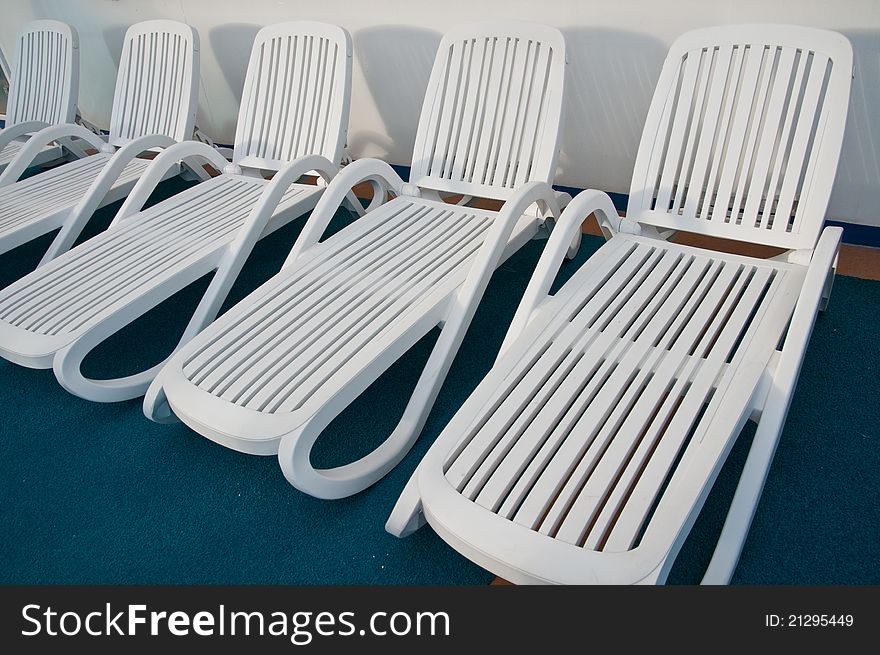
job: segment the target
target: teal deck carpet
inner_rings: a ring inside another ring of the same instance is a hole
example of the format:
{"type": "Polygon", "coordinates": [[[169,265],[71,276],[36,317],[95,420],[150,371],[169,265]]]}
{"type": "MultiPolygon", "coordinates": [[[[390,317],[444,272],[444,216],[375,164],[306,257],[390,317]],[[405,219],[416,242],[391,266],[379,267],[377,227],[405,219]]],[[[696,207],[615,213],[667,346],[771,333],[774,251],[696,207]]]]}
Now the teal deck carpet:
{"type": "MultiPolygon", "coordinates": [[[[0,570],[1,583],[89,583],[486,584],[493,576],[459,556],[427,528],[402,541],[387,534],[382,527],[398,495],[423,453],[490,367],[544,243],[532,242],[503,265],[496,273],[422,435],[411,453],[390,475],[365,492],[341,501],[320,501],[296,491],[284,480],[274,457],[259,458],[228,451],[181,426],[155,425],[142,416],[140,400],[106,405],[79,400],[63,391],[50,371],[28,370],[0,360],[0,423],[3,435],[0,459],[0,537],[4,546],[0,570]]],[[[819,318],[779,450],[737,572],[734,583],[880,583],[880,445],[878,441],[880,326],[880,283],[839,277],[828,313],[819,318]]],[[[316,465],[337,465],[367,452],[393,428],[437,334],[430,334],[329,427],[313,454],[316,465]]],[[[123,374],[160,360],[173,344],[207,281],[202,279],[97,349],[86,361],[87,374],[97,377],[123,374]]],[[[694,583],[707,563],[752,433],[748,427],[732,454],[670,576],[670,582],[694,583]]],[[[303,221],[297,221],[258,244],[229,300],[234,303],[278,270],[303,221]]],[[[0,257],[0,285],[4,286],[32,268],[50,240],[44,239],[0,257]]],[[[561,279],[570,275],[602,242],[587,237],[576,261],[565,266],[561,279]]],[[[116,208],[112,205],[94,218],[91,233],[105,226],[116,208]]],[[[334,222],[336,230],[349,219],[340,214],[334,222]]]]}

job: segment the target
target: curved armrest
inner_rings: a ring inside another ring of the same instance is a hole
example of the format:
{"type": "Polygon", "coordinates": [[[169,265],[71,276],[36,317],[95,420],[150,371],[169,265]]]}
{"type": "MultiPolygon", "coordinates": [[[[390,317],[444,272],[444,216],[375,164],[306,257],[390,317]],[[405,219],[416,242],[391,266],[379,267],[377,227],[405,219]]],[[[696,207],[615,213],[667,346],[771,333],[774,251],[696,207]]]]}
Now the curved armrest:
{"type": "Polygon", "coordinates": [[[354,186],[363,182],[370,182],[373,187],[373,198],[366,210],[367,213],[384,203],[389,191],[399,195],[405,183],[388,164],[376,159],[369,158],[359,160],[345,167],[327,187],[300,234],[282,268],[283,270],[293,264],[304,251],[318,242],[338,209],[350,194],[354,186]]]}
{"type": "Polygon", "coordinates": [[[486,283],[494,270],[498,259],[506,246],[513,228],[520,219],[533,205],[537,205],[540,214],[546,218],[557,219],[561,217],[556,193],[548,183],[537,181],[532,181],[517,188],[513,195],[505,201],[479,249],[469,271],[468,276],[459,291],[459,300],[464,302],[475,293],[481,295],[480,283],[486,283]]]}
{"type": "Polygon", "coordinates": [[[610,226],[618,231],[631,231],[630,227],[621,220],[609,196],[601,191],[593,190],[585,190],[579,194],[569,203],[554,227],[513,319],[499,353],[499,358],[503,354],[525,329],[539,304],[547,297],[572,240],[581,231],[583,223],[590,214],[596,213],[601,224],[610,226]]]}
{"type": "MultiPolygon", "coordinates": [[[[476,254],[465,280],[457,292],[455,298],[435,347],[443,350],[450,348],[449,352],[456,352],[495,268],[507,245],[514,227],[533,205],[537,204],[541,214],[554,219],[560,216],[557,195],[548,183],[533,181],[519,187],[503,205],[476,254]]],[[[439,360],[435,364],[432,358],[426,366],[425,376],[443,372],[432,370],[432,366],[446,367],[452,362],[439,360]]],[[[535,215],[536,222],[542,219],[535,215]]]]}
{"type": "Polygon", "coordinates": [[[47,127],[37,132],[27,141],[13,161],[7,167],[0,176],[0,187],[17,181],[45,146],[64,138],[77,138],[82,139],[97,150],[103,150],[107,145],[102,139],[80,125],[64,123],[47,127]]]}
{"type": "Polygon", "coordinates": [[[324,157],[317,155],[309,155],[293,161],[277,172],[267,184],[231,243],[230,243],[202,300],[196,309],[179,343],[178,348],[186,343],[214,319],[249,254],[270,220],[283,196],[290,186],[305,174],[314,171],[326,182],[331,182],[337,171],[337,167],[324,157]]]}
{"type": "MultiPolygon", "coordinates": [[[[141,136],[128,143],[113,154],[68,216],[64,224],[42,259],[41,265],[70,248],[100,203],[111,189],[128,164],[140,154],[153,148],[164,147],[177,143],[170,137],[158,134],[141,136]]],[[[116,224],[115,218],[110,227],[116,224]]]]}
{"type": "Polygon", "coordinates": [[[174,142],[170,145],[152,161],[147,170],[135,185],[114,218],[110,227],[114,227],[128,217],[140,211],[155,189],[164,178],[169,170],[184,161],[199,157],[205,159],[210,164],[219,170],[223,170],[228,163],[216,149],[204,143],[193,141],[174,142]]]}
{"type": "Polygon", "coordinates": [[[28,121],[19,123],[3,128],[0,132],[0,151],[2,151],[7,145],[13,141],[29,134],[34,133],[49,127],[48,123],[41,121],[28,121]]]}
{"type": "MultiPolygon", "coordinates": [[[[239,250],[245,242],[256,239],[272,216],[283,196],[292,184],[308,173],[314,171],[328,184],[332,182],[339,172],[338,167],[321,155],[306,155],[288,164],[274,175],[262,192],[260,197],[237,234],[236,238],[231,245],[232,250],[239,250]]],[[[329,186],[324,194],[329,192],[329,186]]]]}

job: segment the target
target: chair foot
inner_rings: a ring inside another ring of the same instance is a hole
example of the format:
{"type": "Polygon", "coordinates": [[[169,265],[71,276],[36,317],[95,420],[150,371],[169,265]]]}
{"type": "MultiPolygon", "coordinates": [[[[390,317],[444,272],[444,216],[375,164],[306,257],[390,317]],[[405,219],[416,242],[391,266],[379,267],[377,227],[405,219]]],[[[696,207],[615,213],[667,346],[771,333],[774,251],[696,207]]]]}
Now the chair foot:
{"type": "Polygon", "coordinates": [[[152,421],[162,424],[171,424],[181,421],[171,409],[161,381],[156,379],[147,390],[144,398],[143,409],[145,416],[152,421]]]}
{"type": "Polygon", "coordinates": [[[836,265],[833,266],[826,279],[819,302],[818,309],[819,313],[824,313],[826,310],[829,303],[834,281],[836,274],[836,265]]]}
{"type": "Polygon", "coordinates": [[[400,496],[386,522],[385,528],[388,533],[401,538],[406,537],[415,532],[426,524],[417,482],[418,470],[416,470],[411,477],[400,496]]]}

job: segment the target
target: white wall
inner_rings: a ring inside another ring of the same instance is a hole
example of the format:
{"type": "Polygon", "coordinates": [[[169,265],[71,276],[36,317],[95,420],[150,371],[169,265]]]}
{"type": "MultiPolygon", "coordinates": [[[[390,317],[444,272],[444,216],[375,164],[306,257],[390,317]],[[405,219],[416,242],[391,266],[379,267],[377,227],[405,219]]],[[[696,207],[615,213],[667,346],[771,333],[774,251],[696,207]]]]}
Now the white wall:
{"type": "Polygon", "coordinates": [[[252,39],[260,25],[287,20],[312,19],[337,23],[352,31],[356,55],[349,150],[354,157],[376,155],[395,163],[408,164],[422,98],[435,50],[443,31],[458,23],[511,17],[559,26],[567,40],[571,59],[567,118],[558,183],[627,193],[643,119],[668,45],[683,31],[701,26],[737,22],[790,22],[838,30],[850,38],[855,50],[856,72],[844,149],[829,215],[837,219],[880,226],[880,0],[658,0],[371,0],[362,2],[327,0],[4,0],[0,13],[0,46],[8,52],[20,24],[35,17],[52,17],[72,23],[80,31],[83,70],[79,104],[86,118],[107,127],[115,72],[125,26],[142,19],[164,17],[188,22],[200,32],[202,44],[202,83],[199,125],[218,142],[231,143],[247,58],[252,39]]]}

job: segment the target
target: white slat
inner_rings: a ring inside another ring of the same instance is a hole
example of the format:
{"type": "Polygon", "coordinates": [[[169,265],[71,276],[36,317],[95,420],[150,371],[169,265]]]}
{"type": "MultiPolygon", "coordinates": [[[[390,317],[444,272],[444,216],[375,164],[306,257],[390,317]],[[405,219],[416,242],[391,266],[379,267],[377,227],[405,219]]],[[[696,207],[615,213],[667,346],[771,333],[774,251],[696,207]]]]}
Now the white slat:
{"type": "Polygon", "coordinates": [[[549,70],[552,60],[552,51],[543,44],[534,42],[534,65],[529,81],[530,82],[528,100],[523,109],[523,115],[520,121],[522,126],[519,141],[514,155],[510,178],[510,184],[515,187],[531,179],[534,156],[547,128],[546,118],[549,70]],[[541,98],[536,102],[534,98],[541,98]]]}
{"type": "Polygon", "coordinates": [[[335,26],[305,21],[266,26],[257,35],[251,54],[240,107],[233,160],[238,165],[259,169],[278,170],[297,158],[311,154],[318,154],[335,163],[340,161],[345,141],[350,100],[351,44],[348,33],[335,26]]]}
{"type": "Polygon", "coordinates": [[[470,40],[451,44],[447,77],[445,81],[446,93],[444,97],[444,109],[441,115],[432,151],[430,168],[442,178],[452,133],[460,124],[459,102],[464,105],[463,83],[469,78],[469,71],[465,67],[468,57],[467,51],[470,40]]]}
{"type": "MultiPolygon", "coordinates": [[[[157,285],[183,267],[200,262],[212,263],[210,255],[220,253],[235,236],[266,184],[263,180],[225,175],[218,177],[183,192],[142,212],[139,220],[126,223],[92,238],[76,249],[62,255],[0,292],[0,320],[38,334],[52,335],[77,333],[99,315],[125,299],[157,285]]],[[[308,194],[316,193],[314,187],[294,184],[281,199],[277,212],[282,212],[308,194]]]]}
{"type": "Polygon", "coordinates": [[[537,529],[542,534],[555,535],[566,515],[586,475],[591,471],[597,456],[606,448],[629,409],[637,394],[642,376],[647,374],[646,366],[657,357],[658,351],[639,344],[628,344],[629,348],[620,348],[620,354],[607,358],[607,363],[612,365],[613,369],[603,385],[587,403],[584,411],[544,470],[517,516],[516,521],[521,522],[521,514],[533,497],[542,499],[545,504],[537,529]]]}
{"type": "MultiPolygon", "coordinates": [[[[713,418],[705,409],[724,374],[730,379],[744,362],[768,357],[784,330],[803,272],[792,278],[792,266],[733,256],[716,256],[673,244],[652,244],[645,238],[616,238],[615,257],[603,259],[604,276],[592,271],[589,280],[602,278],[599,287],[555,299],[552,322],[537,332],[547,338],[535,342],[463,431],[461,441],[448,456],[443,475],[464,496],[485,509],[555,539],[594,550],[627,550],[637,541],[681,454],[690,447],[693,431],[713,418]],[[619,247],[626,240],[637,247],[619,247]]],[[[747,374],[756,381],[756,367],[747,374]]]]}
{"type": "Polygon", "coordinates": [[[511,156],[519,126],[519,116],[521,109],[521,104],[528,101],[528,97],[524,90],[524,83],[530,71],[529,56],[532,45],[530,41],[515,39],[512,44],[511,60],[506,83],[503,87],[504,100],[501,115],[500,130],[493,145],[485,182],[494,186],[513,186],[508,180],[508,174],[514,163],[511,156]]]}
{"type": "Polygon", "coordinates": [[[677,41],[667,59],[651,105],[635,167],[628,211],[630,217],[644,224],[794,249],[813,247],[822,223],[842,139],[853,54],[847,41],[835,33],[781,26],[757,26],[746,40],[732,27],[706,28],[677,41]]]}
{"type": "Polygon", "coordinates": [[[643,463],[635,484],[630,483],[631,488],[626,503],[619,509],[613,525],[603,526],[606,533],[603,551],[616,552],[631,549],[639,535],[658,494],[662,489],[671,469],[691,434],[694,422],[699,418],[701,409],[711,397],[720,365],[703,365],[681,396],[673,397],[676,403],[672,416],[665,421],[656,437],[650,457],[643,463]]]}
{"type": "Polygon", "coordinates": [[[785,166],[788,162],[788,157],[791,141],[797,121],[798,111],[798,100],[801,95],[805,74],[807,67],[808,53],[791,49],[793,53],[792,73],[787,87],[783,122],[779,132],[777,151],[774,161],[767,194],[767,202],[764,207],[761,218],[761,227],[770,227],[775,214],[778,196],[784,175],[785,166]]]}
{"type": "Polygon", "coordinates": [[[628,407],[620,406],[622,419],[604,450],[596,453],[595,459],[583,458],[568,483],[579,488],[555,535],[559,540],[593,549],[600,549],[605,531],[617,512],[609,502],[613,502],[613,495],[628,464],[650,424],[646,424],[646,417],[653,417],[670,389],[682,373],[683,355],[659,357],[660,351],[655,351],[656,361],[648,360],[628,388],[628,397],[623,401],[633,403],[628,407]]]}
{"type": "MultiPolygon", "coordinates": [[[[224,333],[205,343],[192,353],[184,367],[185,373],[195,384],[202,384],[216,371],[217,367],[227,364],[234,355],[244,359],[290,325],[289,321],[299,318],[290,316],[285,321],[276,321],[272,328],[245,342],[241,335],[251,317],[260,312],[283,314],[292,310],[301,299],[318,288],[322,274],[329,276],[333,269],[328,262],[337,258],[345,258],[354,274],[369,255],[382,256],[395,246],[390,240],[390,235],[396,230],[405,228],[420,215],[415,213],[405,214],[408,203],[399,200],[394,213],[385,214],[384,221],[365,227],[372,221],[359,221],[348,228],[347,235],[352,239],[334,241],[326,246],[327,250],[325,261],[314,259],[301,265],[301,275],[313,278],[311,284],[300,285],[295,293],[288,292],[297,283],[297,279],[288,279],[254,305],[240,320],[225,326],[224,333]],[[248,352],[240,352],[245,347],[248,352]]],[[[337,283],[348,278],[336,278],[337,283]]],[[[338,288],[332,286],[330,295],[338,288]]]]}
{"type": "Polygon", "coordinates": [[[768,106],[763,119],[763,132],[757,135],[758,140],[754,167],[751,178],[751,187],[748,193],[743,212],[742,224],[762,227],[763,221],[759,212],[767,205],[772,205],[774,198],[770,191],[769,171],[779,150],[780,141],[777,139],[780,129],[786,97],[788,93],[788,82],[791,78],[796,52],[793,48],[780,49],[775,59],[768,97],[768,106]]]}
{"type": "Polygon", "coordinates": [[[304,263],[300,272],[271,287],[248,314],[231,324],[191,355],[183,367],[184,373],[197,386],[232,403],[266,413],[284,413],[298,410],[368,342],[373,342],[422,297],[451,277],[463,275],[492,220],[493,213],[430,202],[400,198],[374,211],[343,238],[329,244],[326,256],[304,263]]]}
{"type": "Polygon", "coordinates": [[[659,113],[657,129],[651,133],[645,130],[642,136],[642,142],[639,152],[643,157],[644,177],[641,185],[633,184],[630,196],[630,202],[633,208],[653,208],[657,194],[657,189],[660,182],[661,169],[664,164],[673,118],[676,111],[681,84],[681,70],[684,66],[686,59],[683,55],[673,62],[671,54],[667,59],[655,92],[652,108],[659,113]],[[666,85],[661,84],[666,79],[666,85]]]}
{"type": "Polygon", "coordinates": [[[752,101],[750,112],[750,117],[744,138],[740,158],[738,177],[735,183],[735,190],[733,200],[730,206],[730,221],[737,224],[754,225],[754,216],[750,222],[743,214],[745,200],[755,194],[760,202],[761,190],[751,189],[753,181],[753,170],[758,142],[762,135],[766,113],[766,107],[769,96],[768,90],[773,77],[776,48],[765,47],[754,53],[760,57],[760,64],[755,88],[751,91],[752,101]]]}
{"type": "Polygon", "coordinates": [[[660,172],[660,181],[656,194],[656,201],[655,208],[664,211],[669,210],[672,196],[682,162],[682,152],[698,95],[695,88],[704,53],[700,51],[689,54],[684,63],[680,93],[677,99],[676,109],[672,119],[672,125],[668,144],[662,168],[660,172]]]}
{"type": "MultiPolygon", "coordinates": [[[[508,496],[515,482],[522,488],[526,482],[530,482],[535,470],[529,475],[528,466],[543,461],[546,457],[535,457],[536,453],[555,444],[554,435],[563,432],[575,401],[594,380],[603,363],[601,359],[585,357],[583,347],[579,344],[572,348],[557,368],[545,369],[541,372],[550,376],[530,401],[521,407],[516,407],[515,400],[507,403],[505,418],[510,425],[499,432],[501,435],[462,491],[464,495],[490,510],[506,514],[518,504],[520,493],[515,494],[515,501],[508,496]],[[501,503],[508,505],[506,510],[501,503]]],[[[585,346],[592,346],[594,338],[603,336],[597,332],[592,332],[585,346]]],[[[495,432],[497,428],[487,423],[483,430],[488,433],[495,432]]],[[[548,363],[547,359],[541,359],[542,367],[548,363]]],[[[602,340],[606,345],[610,342],[607,338],[602,340]]],[[[517,392],[525,385],[520,383],[517,392]]]]}
{"type": "Polygon", "coordinates": [[[736,83],[732,106],[733,113],[723,161],[721,165],[718,186],[710,220],[717,223],[737,223],[735,215],[730,215],[735,189],[742,170],[746,138],[754,116],[755,93],[764,58],[764,49],[754,44],[743,45],[743,65],[736,83]]]}
{"type": "MultiPolygon", "coordinates": [[[[110,159],[110,155],[98,153],[43,172],[39,175],[28,178],[0,189],[0,235],[39,221],[75,206],[110,159]]],[[[118,188],[136,181],[146,169],[150,162],[142,159],[133,159],[125,167],[112,188],[118,188]]]]}
{"type": "Polygon", "coordinates": [[[709,80],[714,69],[715,57],[715,49],[700,52],[700,61],[696,83],[696,92],[693,103],[685,148],[677,177],[676,190],[671,209],[675,213],[679,213],[689,198],[688,189],[698,191],[698,187],[690,187],[686,181],[692,176],[697,147],[704,135],[708,137],[709,130],[703,126],[708,95],[709,80]]]}
{"type": "MultiPolygon", "coordinates": [[[[706,123],[707,129],[715,122],[715,129],[711,150],[704,151],[699,159],[701,168],[705,165],[708,174],[702,189],[703,201],[699,209],[699,218],[711,221],[713,214],[709,212],[714,207],[723,160],[729,144],[730,127],[735,99],[735,82],[741,74],[743,63],[743,47],[726,46],[719,49],[719,63],[712,81],[712,93],[718,104],[713,103],[709,109],[713,113],[706,123]]],[[[687,206],[685,216],[692,215],[687,212],[687,206]]]]}
{"type": "Polygon", "coordinates": [[[449,177],[460,179],[465,177],[468,173],[471,150],[475,138],[479,138],[479,124],[481,117],[480,107],[486,102],[485,92],[488,63],[491,53],[487,48],[487,38],[474,38],[472,42],[472,50],[470,64],[467,75],[464,101],[459,119],[460,124],[454,148],[451,153],[452,169],[449,177]]]}
{"type": "Polygon", "coordinates": [[[766,291],[774,276],[773,269],[760,267],[747,272],[743,271],[729,291],[724,301],[717,310],[714,317],[706,327],[700,341],[690,349],[697,357],[725,360],[730,349],[749,319],[752,309],[757,306],[761,295],[766,291]]]}
{"type": "Polygon", "coordinates": [[[800,106],[798,119],[789,153],[789,159],[781,186],[776,214],[776,218],[773,222],[773,232],[781,232],[790,230],[789,221],[795,200],[799,197],[798,191],[806,169],[810,162],[809,144],[815,129],[815,121],[821,111],[819,100],[825,79],[828,57],[814,52],[807,74],[807,80],[800,106]]]}
{"type": "Polygon", "coordinates": [[[9,87],[6,121],[7,126],[28,121],[42,121],[49,124],[71,122],[75,119],[78,88],[79,45],[76,31],[67,24],[51,20],[40,20],[26,24],[16,42],[15,55],[9,87]]]}
{"type": "Polygon", "coordinates": [[[130,27],[126,33],[117,76],[110,126],[109,144],[120,146],[147,134],[164,134],[178,141],[190,138],[194,130],[199,75],[198,38],[194,30],[187,25],[170,20],[155,20],[138,23],[130,27]]]}
{"type": "Polygon", "coordinates": [[[429,83],[413,156],[411,182],[420,186],[449,192],[505,199],[515,186],[531,180],[551,181],[558,155],[557,132],[554,128],[561,118],[565,55],[564,42],[557,31],[532,25],[500,24],[461,28],[446,35],[441,43],[429,83]]]}

